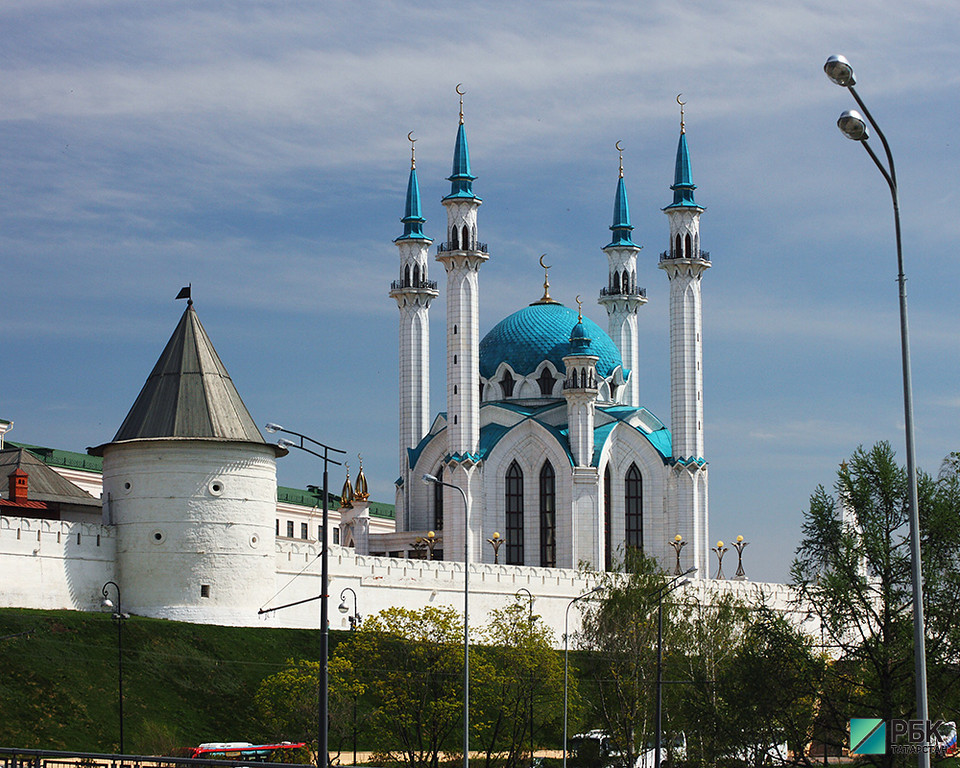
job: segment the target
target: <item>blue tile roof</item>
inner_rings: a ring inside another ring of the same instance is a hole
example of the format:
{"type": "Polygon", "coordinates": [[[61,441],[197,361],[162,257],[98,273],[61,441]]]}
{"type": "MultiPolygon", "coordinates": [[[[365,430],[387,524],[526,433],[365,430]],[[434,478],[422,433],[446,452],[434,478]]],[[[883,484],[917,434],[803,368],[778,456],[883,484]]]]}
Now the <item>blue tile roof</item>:
{"type": "MultiPolygon", "coordinates": [[[[500,322],[484,337],[479,346],[481,377],[492,378],[501,362],[507,362],[518,375],[527,375],[534,372],[541,361],[548,360],[561,372],[566,371],[562,358],[569,353],[571,332],[578,321],[578,312],[559,304],[533,304],[512,314],[500,322]]],[[[582,318],[583,326],[591,341],[590,352],[598,356],[597,370],[600,376],[608,377],[622,362],[619,351],[606,332],[588,318],[582,318]]]]}

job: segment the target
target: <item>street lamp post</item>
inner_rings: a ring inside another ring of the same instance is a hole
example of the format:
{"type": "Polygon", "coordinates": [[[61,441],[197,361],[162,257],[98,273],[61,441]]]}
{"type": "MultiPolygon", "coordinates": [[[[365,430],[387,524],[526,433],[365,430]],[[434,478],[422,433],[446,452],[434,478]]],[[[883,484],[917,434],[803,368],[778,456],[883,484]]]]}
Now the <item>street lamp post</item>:
{"type": "MultiPolygon", "coordinates": [[[[532,639],[532,631],[534,623],[533,608],[535,599],[530,591],[525,588],[521,588],[514,594],[518,601],[521,597],[521,593],[526,593],[529,611],[528,618],[528,622],[531,632],[531,641],[532,639]]],[[[531,752],[531,768],[534,766],[534,736],[533,713],[533,696],[532,679],[529,703],[530,750],[531,752]]]]}
{"type": "Polygon", "coordinates": [[[562,762],[563,768],[567,768],[568,744],[568,658],[569,636],[568,624],[569,618],[569,610],[575,603],[601,590],[602,586],[598,585],[589,591],[578,596],[569,601],[565,611],[564,636],[564,686],[563,709],[563,758],[562,762]]]}
{"type": "Polygon", "coordinates": [[[658,612],[657,625],[657,669],[655,715],[655,757],[654,764],[655,768],[660,768],[661,764],[662,738],[662,688],[663,684],[662,675],[662,608],[664,596],[690,582],[686,577],[695,572],[697,568],[693,567],[673,578],[657,591],[658,612]]]}
{"type": "Polygon", "coordinates": [[[445,482],[430,474],[422,474],[423,483],[443,486],[455,489],[462,496],[464,507],[464,707],[463,760],[464,768],[469,768],[469,606],[469,512],[467,499],[464,490],[455,484],[445,482]]]}
{"type": "Polygon", "coordinates": [[[117,623],[118,659],[118,691],[119,713],[119,754],[125,754],[124,729],[123,662],[123,622],[130,616],[122,612],[122,603],[120,587],[115,581],[107,581],[102,588],[102,598],[101,607],[108,609],[113,609],[112,618],[117,623]],[[116,605],[109,598],[108,586],[113,586],[116,592],[116,605]]]}
{"type": "MultiPolygon", "coordinates": [[[[341,614],[345,614],[349,613],[349,607],[345,599],[348,592],[353,596],[353,613],[348,618],[351,632],[355,631],[359,626],[361,619],[358,610],[357,596],[355,591],[349,587],[345,587],[341,592],[341,602],[338,609],[341,614]]],[[[352,726],[354,766],[358,765],[357,764],[357,696],[354,692],[353,703],[353,719],[352,726]]]]}
{"type": "MultiPolygon", "coordinates": [[[[866,123],[860,113],[854,110],[845,111],[838,120],[838,127],[847,137],[860,143],[878,168],[888,185],[893,205],[898,273],[900,330],[908,491],[914,633],[914,645],[917,711],[917,718],[926,723],[928,719],[924,623],[918,502],[913,415],[913,403],[907,307],[906,282],[903,264],[899,201],[894,160],[886,138],[854,87],[856,82],[852,65],[842,56],[830,56],[824,65],[824,71],[835,84],[846,87],[879,137],[889,164],[885,167],[867,142],[869,138],[866,123]]],[[[922,749],[918,754],[918,765],[922,768],[929,768],[930,762],[929,753],[922,749]]]]}
{"type": "Polygon", "coordinates": [[[321,579],[320,610],[320,666],[318,698],[318,743],[317,762],[318,768],[322,768],[329,763],[328,736],[328,646],[329,641],[328,598],[329,577],[328,562],[328,464],[341,464],[328,456],[330,452],[343,454],[345,451],[333,448],[300,433],[286,429],[275,423],[268,423],[264,428],[271,433],[279,432],[297,437],[298,441],[281,438],[277,444],[283,448],[297,448],[323,460],[322,511],[321,579]],[[318,447],[322,452],[311,450],[305,443],[318,447]]]}

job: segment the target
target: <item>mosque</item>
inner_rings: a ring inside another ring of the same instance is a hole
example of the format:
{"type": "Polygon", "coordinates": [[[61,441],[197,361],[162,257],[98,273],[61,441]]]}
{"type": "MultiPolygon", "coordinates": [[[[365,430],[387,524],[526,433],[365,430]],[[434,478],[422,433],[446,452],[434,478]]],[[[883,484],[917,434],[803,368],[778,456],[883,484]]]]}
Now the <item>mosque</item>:
{"type": "MultiPolygon", "coordinates": [[[[399,309],[399,470],[396,497],[397,529],[430,541],[443,533],[433,555],[460,560],[466,543],[472,560],[541,567],[611,569],[627,548],[641,549],[672,569],[679,558],[705,575],[708,569],[708,468],[704,458],[701,311],[701,278],[712,262],[700,246],[699,221],[704,208],[696,202],[682,109],[672,201],[663,209],[669,223],[669,245],[658,261],[669,282],[671,417],[670,429],[640,403],[638,311],[648,300],[637,280],[639,246],[633,242],[622,160],[614,199],[611,241],[603,247],[609,269],[598,299],[608,312],[608,331],[550,297],[546,276],[542,297],[499,322],[481,340],[478,318],[480,268],[492,257],[479,237],[478,214],[482,199],[475,194],[461,98],[460,122],[456,138],[449,194],[441,200],[447,214],[445,240],[436,246],[436,259],[446,271],[446,410],[430,419],[428,312],[439,288],[427,273],[432,240],[425,233],[414,155],[412,151],[402,234],[395,240],[399,253],[399,277],[389,290],[399,309]],[[420,482],[424,474],[442,482],[420,482]],[[492,547],[483,544],[493,531],[492,547]]],[[[388,551],[389,539],[370,538],[371,551],[388,551]]]]}
{"type": "MultiPolygon", "coordinates": [[[[399,474],[394,507],[370,501],[363,471],[344,484],[326,541],[330,554],[330,595],[354,593],[354,613],[342,622],[397,604],[461,606],[465,568],[479,576],[471,590],[475,616],[491,611],[525,590],[549,624],[561,628],[570,599],[594,587],[597,572],[614,569],[628,547],[654,555],[669,572],[693,568],[712,590],[747,590],[747,582],[712,580],[708,528],[708,465],[704,457],[701,278],[712,262],[699,241],[700,204],[696,201],[682,108],[672,198],[665,207],[670,237],[658,265],[669,281],[670,428],[640,403],[638,311],[648,300],[637,279],[639,246],[633,241],[622,160],[615,191],[606,280],[598,296],[608,315],[607,331],[550,296],[547,273],[541,298],[503,319],[481,338],[478,318],[480,269],[492,256],[479,237],[478,210],[461,101],[443,238],[434,251],[446,274],[446,410],[430,416],[428,309],[440,290],[427,271],[433,240],[426,235],[413,151],[400,236],[396,238],[400,270],[388,293],[399,309],[399,474]]],[[[3,450],[3,435],[13,423],[0,420],[0,466],[9,483],[0,490],[0,606],[97,610],[109,582],[123,591],[124,610],[136,614],[207,623],[315,627],[322,544],[317,495],[277,486],[276,461],[287,451],[265,442],[189,300],[180,321],[113,440],[74,455],[22,445],[3,450]]],[[[764,585],[783,604],[788,596],[785,586],[764,585]]]]}

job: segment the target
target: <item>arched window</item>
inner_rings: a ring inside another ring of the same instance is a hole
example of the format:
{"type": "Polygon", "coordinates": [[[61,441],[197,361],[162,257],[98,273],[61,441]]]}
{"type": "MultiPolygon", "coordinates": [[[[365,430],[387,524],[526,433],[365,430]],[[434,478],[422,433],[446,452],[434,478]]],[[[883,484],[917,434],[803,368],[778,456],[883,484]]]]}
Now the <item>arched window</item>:
{"type": "Polygon", "coordinates": [[[505,370],[501,379],[500,383],[503,393],[504,398],[509,398],[513,396],[514,385],[515,381],[509,371],[505,370]]]}
{"type": "Polygon", "coordinates": [[[683,257],[682,242],[679,232],[676,236],[675,250],[674,255],[675,257],[679,258],[683,257]]]}
{"type": "Polygon", "coordinates": [[[540,513],[540,566],[545,567],[556,567],[556,499],[555,474],[552,465],[547,460],[541,469],[539,479],[540,513]]]}
{"type": "Polygon", "coordinates": [[[523,474],[517,462],[513,461],[507,471],[506,478],[505,501],[506,549],[506,564],[523,565],[523,474]]]}
{"type": "MultiPolygon", "coordinates": [[[[443,519],[444,515],[443,504],[443,486],[436,482],[433,486],[434,517],[433,524],[435,530],[439,531],[443,529],[443,519]]],[[[444,468],[442,463],[436,472],[436,477],[442,481],[444,468]]]]}
{"type": "Polygon", "coordinates": [[[549,369],[545,365],[538,380],[541,396],[548,397],[552,396],[556,378],[551,373],[549,369]]]}
{"type": "Polygon", "coordinates": [[[627,547],[643,551],[644,543],[643,538],[643,511],[642,488],[642,476],[636,464],[631,464],[626,474],[625,481],[625,543],[627,547]]]}
{"type": "Polygon", "coordinates": [[[410,287],[410,267],[408,263],[404,269],[403,283],[404,287],[410,287]]]}
{"type": "Polygon", "coordinates": [[[688,232],[685,239],[686,251],[687,258],[694,258],[695,256],[692,247],[692,241],[691,236],[688,232]]]}
{"type": "Polygon", "coordinates": [[[580,370],[580,388],[587,388],[587,373],[585,368],[580,370]]]}
{"type": "Polygon", "coordinates": [[[620,275],[618,271],[615,271],[613,276],[612,289],[614,294],[620,294],[620,275]]]}
{"type": "Polygon", "coordinates": [[[459,249],[459,235],[458,228],[455,226],[451,228],[450,244],[453,250],[459,249]]]}
{"type": "Polygon", "coordinates": [[[462,248],[466,250],[470,248],[469,232],[468,228],[466,224],[464,224],[462,230],[462,248]]]}
{"type": "Polygon", "coordinates": [[[629,278],[627,270],[624,269],[622,279],[622,291],[625,295],[630,292],[630,285],[629,278]]]}
{"type": "Polygon", "coordinates": [[[609,465],[605,468],[604,477],[604,551],[605,555],[604,570],[608,571],[612,569],[612,498],[611,475],[609,465]]]}
{"type": "Polygon", "coordinates": [[[413,271],[413,287],[419,287],[420,283],[420,271],[419,264],[415,264],[413,271]]]}

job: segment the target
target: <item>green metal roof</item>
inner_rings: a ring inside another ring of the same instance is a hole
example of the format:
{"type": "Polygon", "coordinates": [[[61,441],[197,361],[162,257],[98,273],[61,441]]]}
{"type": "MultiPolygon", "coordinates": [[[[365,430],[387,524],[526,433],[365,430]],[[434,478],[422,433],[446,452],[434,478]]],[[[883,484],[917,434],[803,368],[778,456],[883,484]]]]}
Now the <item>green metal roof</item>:
{"type": "Polygon", "coordinates": [[[86,454],[14,442],[7,440],[4,445],[25,449],[49,466],[53,466],[86,471],[94,473],[102,473],[103,467],[103,461],[102,457],[86,454]]]}

